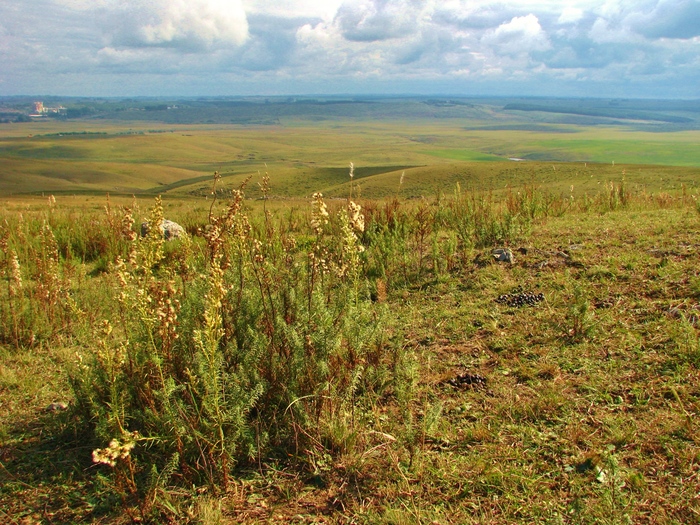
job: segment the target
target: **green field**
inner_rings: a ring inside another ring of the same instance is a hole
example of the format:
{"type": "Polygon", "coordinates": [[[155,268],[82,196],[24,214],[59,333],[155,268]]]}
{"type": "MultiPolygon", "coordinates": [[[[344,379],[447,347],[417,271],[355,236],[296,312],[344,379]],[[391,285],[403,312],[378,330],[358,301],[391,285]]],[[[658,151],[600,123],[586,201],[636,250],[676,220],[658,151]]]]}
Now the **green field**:
{"type": "Polygon", "coordinates": [[[548,133],[503,131],[481,132],[477,140],[491,143],[488,148],[493,155],[461,150],[451,150],[435,151],[436,155],[457,160],[488,161],[500,158],[504,155],[535,161],[587,162],[602,163],[662,165],[700,167],[700,153],[695,146],[699,138],[697,132],[650,133],[640,132],[629,133],[623,130],[597,130],[583,129],[576,133],[556,135],[548,133]]]}
{"type": "MultiPolygon", "coordinates": [[[[594,124],[556,122],[562,113],[505,110],[494,101],[485,100],[456,103],[388,99],[383,101],[344,103],[236,103],[217,107],[214,102],[171,111],[122,111],[99,118],[4,124],[0,125],[0,195],[46,192],[198,195],[203,189],[201,182],[218,170],[232,183],[265,172],[271,175],[274,195],[307,197],[315,191],[343,193],[344,169],[353,161],[367,197],[391,195],[396,191],[395,175],[407,170],[417,184],[404,188],[411,196],[451,190],[467,166],[473,175],[467,184],[485,189],[499,189],[499,183],[481,185],[478,179],[494,180],[484,163],[509,162],[510,157],[527,160],[516,167],[520,178],[550,162],[592,163],[611,166],[630,165],[700,167],[700,131],[692,127],[668,129],[652,120],[640,128],[639,122],[608,119],[594,124]],[[273,124],[201,124],[215,107],[221,116],[228,111],[250,121],[256,114],[264,120],[274,116],[273,124]],[[140,120],[125,120],[129,115],[140,120]]],[[[680,170],[672,178],[687,185],[694,183],[693,173],[680,170]]],[[[649,174],[633,182],[656,188],[656,177],[649,174]]],[[[612,177],[617,172],[600,168],[599,177],[612,177]]],[[[561,188],[575,182],[559,178],[561,188]]],[[[686,107],[683,119],[696,115],[686,107]]],[[[659,110],[678,113],[678,106],[659,110]]],[[[551,103],[552,110],[563,111],[555,102],[551,103]]],[[[500,163],[499,170],[511,170],[500,163]]]]}

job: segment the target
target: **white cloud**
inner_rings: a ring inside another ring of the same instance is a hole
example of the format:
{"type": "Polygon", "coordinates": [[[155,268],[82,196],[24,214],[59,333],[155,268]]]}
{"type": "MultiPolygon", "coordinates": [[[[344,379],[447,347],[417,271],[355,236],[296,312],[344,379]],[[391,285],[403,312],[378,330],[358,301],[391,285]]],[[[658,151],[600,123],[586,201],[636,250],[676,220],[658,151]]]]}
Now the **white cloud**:
{"type": "Polygon", "coordinates": [[[515,17],[509,22],[502,24],[494,30],[488,31],[482,39],[485,44],[494,48],[497,52],[509,55],[515,55],[527,53],[534,51],[542,51],[550,48],[551,46],[549,39],[541,26],[537,17],[533,14],[528,14],[527,16],[515,17]]]}
{"type": "Polygon", "coordinates": [[[504,91],[514,77],[523,84],[575,78],[579,82],[625,81],[621,76],[663,84],[668,78],[694,97],[700,64],[700,0],[16,0],[0,0],[0,94],[26,90],[51,92],[65,86],[110,84],[100,79],[105,74],[129,77],[135,86],[152,86],[152,91],[196,81],[197,87],[225,80],[231,85],[259,81],[270,90],[290,91],[313,80],[320,91],[331,85],[343,91],[360,78],[373,80],[365,85],[408,92],[414,82],[439,86],[469,78],[471,85],[487,78],[502,82],[504,91]]]}
{"type": "Polygon", "coordinates": [[[401,37],[414,33],[418,30],[424,3],[414,0],[356,0],[343,3],[338,10],[335,20],[341,29],[343,36],[351,41],[369,42],[401,37]]]}
{"type": "Polygon", "coordinates": [[[700,0],[659,0],[653,9],[634,12],[627,17],[626,22],[636,31],[649,38],[689,39],[700,35],[700,0]]]}
{"type": "Polygon", "coordinates": [[[295,18],[314,17],[326,20],[330,20],[334,17],[344,0],[243,0],[243,7],[248,14],[264,14],[269,16],[295,18]]]}
{"type": "Polygon", "coordinates": [[[593,25],[588,33],[589,38],[594,42],[599,43],[623,43],[633,41],[637,39],[627,26],[617,23],[613,23],[603,18],[598,18],[593,25]]]}
{"type": "Polygon", "coordinates": [[[584,16],[584,11],[579,8],[569,6],[564,9],[561,14],[557,22],[560,24],[573,24],[579,22],[584,16]]]}
{"type": "Polygon", "coordinates": [[[307,24],[298,29],[296,35],[298,47],[294,63],[299,70],[310,76],[365,75],[369,71],[375,71],[385,60],[384,51],[388,46],[383,42],[357,42],[345,39],[337,24],[323,22],[315,25],[307,24]]]}
{"type": "Polygon", "coordinates": [[[203,51],[218,45],[230,45],[239,46],[248,39],[248,21],[240,1],[232,0],[129,0],[122,2],[107,2],[101,9],[107,28],[114,23],[111,33],[111,44],[129,47],[149,46],[180,47],[187,51],[203,51]]]}

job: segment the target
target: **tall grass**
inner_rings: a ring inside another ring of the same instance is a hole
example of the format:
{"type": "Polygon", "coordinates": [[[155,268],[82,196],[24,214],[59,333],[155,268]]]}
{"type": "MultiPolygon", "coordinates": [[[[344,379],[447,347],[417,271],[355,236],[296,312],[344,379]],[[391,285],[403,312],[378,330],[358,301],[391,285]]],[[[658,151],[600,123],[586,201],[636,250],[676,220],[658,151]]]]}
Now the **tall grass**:
{"type": "Polygon", "coordinates": [[[457,235],[462,246],[466,248],[481,248],[503,244],[510,244],[520,236],[526,233],[532,219],[526,200],[508,202],[511,206],[504,206],[496,202],[493,194],[481,194],[465,192],[457,185],[454,198],[450,203],[451,216],[449,220],[457,235]]]}

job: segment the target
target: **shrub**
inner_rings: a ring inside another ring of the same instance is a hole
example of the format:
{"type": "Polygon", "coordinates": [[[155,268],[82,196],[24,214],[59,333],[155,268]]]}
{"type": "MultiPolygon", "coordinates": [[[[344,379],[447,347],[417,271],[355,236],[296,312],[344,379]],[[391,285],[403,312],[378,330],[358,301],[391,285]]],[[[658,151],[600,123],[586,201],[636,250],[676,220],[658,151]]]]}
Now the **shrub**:
{"type": "MultiPolygon", "coordinates": [[[[387,367],[376,354],[381,344],[382,326],[380,308],[372,304],[360,270],[362,249],[358,236],[364,225],[360,207],[351,202],[331,218],[320,195],[315,195],[312,219],[314,238],[310,253],[299,251],[293,238],[279,233],[272,223],[257,229],[243,211],[243,193],[236,192],[223,214],[211,217],[204,234],[206,245],[200,257],[164,257],[163,240],[157,227],[163,216],[159,199],[150,214],[150,233],[146,237],[132,240],[129,258],[116,260],[112,270],[119,307],[112,319],[102,322],[97,351],[76,372],[73,381],[79,411],[90,424],[100,445],[98,460],[111,450],[116,456],[107,464],[114,472],[114,483],[123,497],[140,501],[142,512],[149,512],[154,495],[172,474],[182,482],[226,487],[233,469],[252,460],[280,453],[306,456],[310,464],[325,453],[346,450],[354,427],[355,408],[362,397],[373,400],[387,383],[377,380],[387,367]],[[185,264],[198,273],[188,294],[176,275],[185,264]]],[[[190,240],[183,240],[179,251],[188,252],[190,240]]]]}

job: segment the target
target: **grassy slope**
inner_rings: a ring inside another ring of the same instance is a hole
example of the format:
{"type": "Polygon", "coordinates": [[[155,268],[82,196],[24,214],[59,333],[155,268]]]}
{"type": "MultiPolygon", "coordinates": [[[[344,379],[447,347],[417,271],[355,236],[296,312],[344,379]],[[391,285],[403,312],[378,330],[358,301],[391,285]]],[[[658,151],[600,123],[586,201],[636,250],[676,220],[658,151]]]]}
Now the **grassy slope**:
{"type": "MultiPolygon", "coordinates": [[[[700,408],[698,327],[691,319],[700,298],[700,282],[697,271],[699,217],[694,208],[663,198],[638,202],[626,210],[567,214],[539,222],[515,245],[529,248],[511,265],[471,262],[473,253],[453,271],[412,286],[389,289],[388,305],[393,317],[393,340],[414,352],[420,365],[412,413],[415,436],[396,426],[395,436],[368,433],[364,440],[377,439],[376,447],[360,455],[340,456],[318,479],[272,469],[263,476],[251,471],[220,499],[195,499],[189,512],[202,523],[319,523],[487,523],[697,523],[700,450],[696,414],[700,408]],[[518,287],[543,293],[546,300],[535,307],[515,308],[496,303],[495,298],[518,287]],[[486,387],[453,388],[445,381],[465,372],[486,377],[486,387]]],[[[42,349],[31,354],[3,350],[0,368],[1,508],[10,521],[124,523],[124,516],[99,514],[89,493],[102,491],[87,460],[90,450],[65,431],[71,427],[62,415],[43,412],[49,402],[71,398],[63,373],[74,361],[71,349],[42,349]]],[[[173,201],[168,212],[178,220],[192,212],[192,202],[173,201]]],[[[82,205],[75,198],[70,205],[99,209],[100,199],[91,198],[82,205]]],[[[381,429],[392,429],[385,413],[381,429]]],[[[196,213],[206,215],[206,205],[196,213]]]]}
{"type": "MultiPolygon", "coordinates": [[[[278,195],[303,196],[315,191],[334,193],[342,182],[328,169],[346,167],[351,160],[358,167],[385,167],[363,186],[367,197],[391,195],[396,191],[395,174],[397,167],[422,167],[414,173],[421,182],[416,186],[432,193],[438,187],[450,192],[457,177],[444,166],[466,161],[495,161],[515,157],[544,161],[571,161],[625,164],[673,165],[691,167],[700,167],[700,157],[696,145],[700,137],[700,131],[665,133],[640,132],[628,127],[565,125],[538,122],[495,111],[490,105],[478,110],[470,109],[473,118],[459,118],[390,120],[334,119],[313,121],[294,116],[281,118],[276,126],[169,125],[147,122],[78,121],[17,124],[0,127],[0,195],[41,191],[64,192],[79,191],[135,193],[176,191],[180,195],[203,192],[201,181],[215,171],[234,176],[231,182],[266,171],[273,177],[278,195]],[[81,131],[103,132],[107,135],[55,135],[81,131]],[[154,127],[165,133],[148,133],[154,127]],[[120,135],[125,132],[145,134],[120,135]]],[[[495,168],[480,165],[485,177],[495,168]]],[[[680,172],[677,178],[688,178],[680,172]]]]}
{"type": "Polygon", "coordinates": [[[690,416],[699,405],[697,332],[682,316],[690,316],[698,298],[698,280],[691,261],[697,256],[697,216],[678,211],[618,212],[603,216],[577,215],[552,220],[536,228],[527,243],[531,249],[511,267],[491,265],[469,268],[460,280],[443,282],[406,296],[403,310],[409,344],[414,344],[422,363],[423,403],[441,403],[443,416],[429,432],[428,446],[411,473],[417,489],[402,497],[398,480],[394,503],[386,506],[409,521],[416,508],[426,521],[435,518],[442,523],[564,522],[579,523],[697,523],[697,479],[700,462],[696,423],[690,416]],[[544,293],[546,302],[537,308],[510,308],[495,304],[494,299],[518,286],[544,293]],[[442,382],[464,371],[481,374],[488,379],[489,388],[456,390],[442,382]],[[581,337],[572,337],[578,315],[584,323],[581,337]],[[677,304],[684,313],[678,318],[666,313],[677,304]],[[585,305],[586,310],[576,313],[575,304],[585,305]]]}

